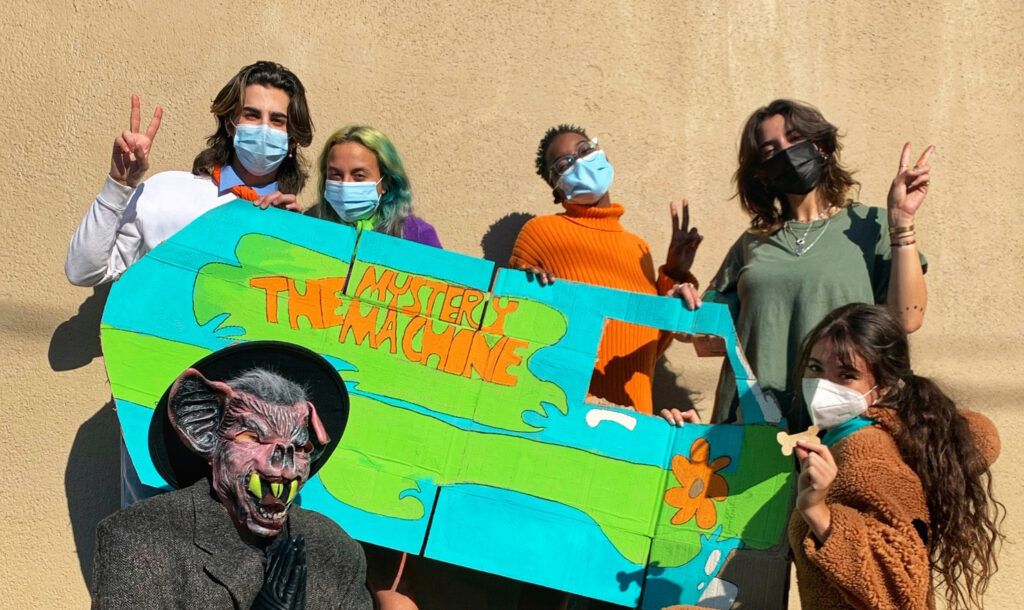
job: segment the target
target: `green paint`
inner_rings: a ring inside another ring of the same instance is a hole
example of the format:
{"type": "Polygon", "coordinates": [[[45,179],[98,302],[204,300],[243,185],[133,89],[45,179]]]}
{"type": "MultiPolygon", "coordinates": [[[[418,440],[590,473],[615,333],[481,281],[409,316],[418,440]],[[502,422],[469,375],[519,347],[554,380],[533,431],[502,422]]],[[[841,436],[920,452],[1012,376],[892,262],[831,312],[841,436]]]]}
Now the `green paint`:
{"type": "MultiPolygon", "coordinates": [[[[476,373],[471,377],[436,370],[440,356],[429,356],[426,366],[404,356],[403,338],[414,317],[395,313],[397,346],[385,339],[376,350],[368,338],[358,346],[350,329],[345,334],[345,341],[340,341],[342,326],[314,329],[305,316],[297,319],[297,330],[290,327],[287,292],[277,294],[277,323],[267,322],[267,292],[250,286],[250,279],[290,273],[289,269],[297,269],[296,277],[316,278],[344,276],[346,265],[336,259],[281,241],[271,244],[263,236],[247,235],[241,239],[236,251],[241,266],[216,263],[205,265],[196,279],[195,315],[199,324],[205,324],[225,313],[225,306],[231,304],[230,316],[220,326],[241,326],[246,332],[238,338],[288,341],[356,364],[360,370],[346,373],[345,380],[358,382],[362,390],[424,405],[436,411],[460,417],[473,418],[486,425],[517,431],[534,431],[522,418],[522,411],[511,409],[488,409],[477,412],[477,404],[511,404],[532,406],[531,410],[542,413],[541,402],[548,402],[564,413],[568,409],[564,392],[554,383],[539,380],[528,369],[529,358],[539,349],[558,340],[566,330],[566,321],[560,312],[542,304],[522,302],[517,310],[506,316],[506,326],[514,328],[530,325],[534,341],[515,350],[521,361],[506,371],[519,379],[514,386],[480,382],[476,373]],[[274,251],[278,266],[267,264],[267,251],[274,251]]],[[[362,302],[357,309],[364,316],[377,312],[374,333],[379,333],[387,322],[387,310],[362,302]]],[[[434,320],[428,322],[435,333],[465,328],[434,320]]],[[[349,299],[339,295],[341,302],[335,312],[348,312],[349,299]]],[[[422,338],[410,342],[413,350],[422,351],[422,338]]],[[[433,308],[435,315],[440,311],[440,299],[436,299],[433,308]]],[[[494,345],[500,337],[488,336],[488,345],[494,345]]],[[[399,274],[396,283],[408,280],[408,274],[399,274]]],[[[307,288],[297,281],[300,294],[307,288]]]]}
{"type": "MultiPolygon", "coordinates": [[[[464,482],[507,488],[579,509],[591,517],[625,558],[641,566],[647,560],[647,541],[653,532],[661,541],[658,565],[671,567],[684,564],[700,551],[695,532],[711,533],[690,522],[677,527],[668,523],[676,509],[662,502],[650,502],[656,492],[678,484],[671,471],[612,459],[577,449],[510,436],[462,431],[435,418],[353,395],[349,424],[340,446],[319,474],[327,490],[342,502],[375,514],[416,521],[425,515],[425,506],[413,496],[399,497],[405,492],[417,489],[417,479],[430,477],[439,487],[464,482]]],[[[726,475],[731,496],[715,505],[720,515],[731,514],[728,521],[742,528],[722,531],[723,538],[739,536],[749,548],[769,548],[779,539],[788,508],[791,462],[781,455],[774,440],[775,428],[750,426],[745,431],[741,455],[759,457],[741,461],[736,474],[726,475]]],[[[115,379],[132,379],[132,386],[114,386],[117,398],[152,406],[182,370],[209,352],[202,349],[151,336],[104,328],[104,345],[109,353],[119,353],[118,364],[159,360],[161,367],[122,373],[115,379]],[[168,356],[160,359],[145,358],[153,352],[168,356]]],[[[398,361],[385,353],[390,364],[398,361]]]]}
{"type": "MultiPolygon", "coordinates": [[[[744,428],[744,435],[740,453],[741,458],[735,473],[722,475],[729,487],[729,494],[723,502],[713,501],[718,517],[714,526],[708,529],[698,528],[694,519],[679,525],[674,525],[669,522],[678,509],[662,501],[656,532],[656,539],[663,542],[652,549],[651,562],[658,561],[658,565],[670,567],[685,564],[700,551],[698,532],[709,536],[719,525],[723,526],[722,539],[739,537],[746,548],[767,549],[777,545],[788,518],[791,488],[795,480],[792,459],[782,455],[776,440],[777,427],[751,425],[744,428]]],[[[670,468],[666,473],[666,490],[680,485],[670,468]]],[[[711,444],[709,462],[721,455],[711,444]]]]}
{"type": "Polygon", "coordinates": [[[117,329],[103,324],[101,328],[105,358],[113,396],[119,399],[154,408],[165,391],[184,370],[211,352],[200,347],[117,329]],[[161,353],[161,358],[151,358],[152,353],[161,353]]]}
{"type": "MultiPolygon", "coordinates": [[[[410,360],[409,352],[422,352],[425,343],[421,336],[402,342],[409,325],[428,325],[436,333],[481,333],[474,329],[493,327],[500,313],[486,298],[472,308],[469,318],[454,325],[439,320],[445,303],[439,294],[430,308],[425,305],[439,285],[427,285],[392,302],[387,294],[373,295],[377,302],[357,302],[351,311],[376,318],[366,329],[382,341],[375,347],[370,335],[357,344],[358,331],[337,325],[317,329],[308,317],[298,317],[296,330],[290,326],[288,290],[276,295],[277,323],[267,321],[267,293],[250,285],[251,279],[278,276],[313,279],[346,277],[348,263],[265,235],[245,235],[236,248],[239,266],[215,262],[204,266],[196,277],[194,311],[200,326],[229,313],[218,327],[241,326],[239,338],[289,341],[358,366],[343,376],[363,391],[419,405],[436,412],[515,432],[537,431],[523,421],[523,412],[542,411],[541,402],[551,403],[564,414],[568,409],[565,394],[556,384],[537,379],[529,370],[529,360],[539,349],[557,342],[567,329],[563,313],[534,301],[502,297],[496,305],[505,310],[501,334],[486,334],[487,348],[494,348],[504,336],[529,342],[515,353],[522,358],[506,372],[519,380],[512,386],[482,382],[479,373],[464,377],[465,367],[437,371],[449,354],[433,355],[424,363],[410,360]],[[395,341],[383,339],[388,321],[387,305],[400,309],[418,301],[431,320],[394,312],[395,341]]],[[[319,474],[327,490],[342,502],[374,514],[413,521],[423,518],[428,507],[408,492],[418,490],[418,479],[432,479],[439,487],[470,483],[508,489],[575,508],[591,517],[622,555],[637,565],[646,565],[652,535],[656,538],[649,560],[667,568],[685,564],[700,551],[699,534],[714,531],[698,529],[693,521],[677,526],[668,523],[676,509],[660,501],[665,489],[679,484],[670,470],[611,459],[587,451],[501,434],[466,431],[427,415],[353,395],[349,424],[340,446],[319,474]]],[[[731,492],[724,501],[715,503],[725,538],[740,537],[747,547],[764,549],[777,543],[784,527],[793,480],[791,461],[777,450],[774,428],[750,426],[745,431],[737,472],[724,476],[731,492]]],[[[152,407],[181,371],[210,352],[202,348],[103,326],[103,342],[115,397],[152,407]]],[[[338,291],[331,316],[350,312],[351,299],[338,291]]],[[[353,292],[367,264],[356,261],[349,291],[353,292]]],[[[400,271],[393,276],[395,287],[411,281],[414,276],[400,271]]],[[[312,289],[308,281],[296,280],[295,291],[302,296],[312,289]]],[[[259,481],[249,480],[250,491],[262,491],[259,481]]],[[[460,303],[455,296],[447,310],[460,303]]]]}

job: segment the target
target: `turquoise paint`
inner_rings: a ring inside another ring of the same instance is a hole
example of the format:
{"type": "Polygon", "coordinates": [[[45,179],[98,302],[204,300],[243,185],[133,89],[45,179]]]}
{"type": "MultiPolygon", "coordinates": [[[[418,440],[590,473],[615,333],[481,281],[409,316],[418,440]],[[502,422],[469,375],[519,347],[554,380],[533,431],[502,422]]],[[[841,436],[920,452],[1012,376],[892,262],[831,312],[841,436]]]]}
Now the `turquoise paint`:
{"type": "MultiPolygon", "coordinates": [[[[714,425],[689,424],[679,427],[675,427],[675,433],[669,450],[664,455],[661,467],[667,470],[667,475],[673,482],[672,486],[676,485],[674,476],[671,470],[671,459],[677,455],[681,455],[689,459],[692,445],[699,438],[704,438],[709,442],[710,452],[707,462],[709,463],[721,456],[730,456],[730,463],[716,472],[723,474],[734,474],[738,471],[740,459],[740,453],[744,438],[745,426],[724,424],[714,425]]],[[[676,510],[666,505],[665,510],[676,510]]]]}
{"type": "Polygon", "coordinates": [[[401,240],[373,231],[364,231],[360,239],[355,259],[365,262],[403,270],[408,273],[433,277],[446,282],[476,289],[485,292],[489,291],[494,264],[489,261],[405,240],[401,240]]]}
{"type": "Polygon", "coordinates": [[[163,478],[158,473],[152,461],[148,447],[148,432],[154,409],[145,407],[125,400],[115,399],[117,416],[123,432],[124,440],[133,464],[142,483],[148,486],[162,489],[168,492],[171,488],[163,478]]]}
{"type": "MultiPolygon", "coordinates": [[[[691,581],[696,587],[709,578],[695,581],[694,563],[669,569],[633,565],[618,553],[598,526],[580,510],[514,491],[462,484],[441,491],[429,481],[419,481],[419,489],[408,490],[426,509],[423,517],[414,521],[373,515],[338,501],[314,478],[301,493],[300,501],[342,523],[352,534],[372,542],[416,553],[422,547],[435,497],[439,499],[427,545],[438,558],[618,603],[635,604],[645,577],[649,593],[668,582],[682,593],[691,581]]],[[[493,293],[524,297],[550,305],[567,315],[568,331],[554,346],[542,348],[529,361],[530,370],[541,379],[555,382],[567,393],[568,414],[548,404],[523,412],[523,421],[538,428],[537,432],[510,432],[432,411],[422,406],[360,392],[356,383],[348,383],[352,393],[434,418],[470,433],[502,434],[587,451],[613,459],[664,467],[666,480],[673,476],[668,466],[674,453],[688,454],[694,438],[705,435],[716,454],[733,458],[723,473],[737,471],[744,428],[737,426],[685,426],[677,429],[657,418],[636,415],[634,431],[607,420],[593,427],[586,423],[586,413],[610,410],[583,404],[604,319],[609,317],[682,332],[704,332],[726,337],[730,363],[740,378],[753,377],[742,365],[726,306],[709,303],[695,312],[686,311],[679,301],[560,281],[546,288],[527,280],[524,273],[502,270],[497,275],[493,293]]],[[[236,265],[234,250],[241,236],[254,233],[270,236],[338,258],[340,265],[351,258],[355,235],[354,229],[275,210],[257,211],[247,202],[234,202],[210,212],[132,267],[114,287],[103,321],[112,327],[163,337],[213,350],[246,336],[245,329],[225,325],[228,316],[222,314],[200,327],[194,317],[192,298],[197,270],[212,261],[236,265]]],[[[486,290],[492,263],[405,242],[379,234],[364,234],[359,253],[376,263],[486,290]]],[[[148,457],[148,427],[152,409],[118,400],[119,416],[129,450],[146,485],[164,485],[148,457]]],[[[742,400],[746,423],[759,422],[756,386],[746,388],[742,400]]],[[[354,364],[333,357],[332,364],[343,373],[358,370],[354,364]]],[[[716,539],[705,552],[740,544],[716,539]]]]}
{"type": "Polygon", "coordinates": [[[629,580],[625,575],[643,574],[644,566],[627,561],[611,544],[598,526],[585,513],[556,503],[513,491],[477,485],[466,484],[442,488],[438,496],[434,517],[424,556],[446,562],[472,566],[476,569],[628,606],[636,606],[640,593],[639,580],[629,580]]]}
{"type": "Polygon", "coordinates": [[[652,565],[648,567],[647,580],[641,607],[644,610],[657,610],[667,606],[679,604],[694,605],[698,603],[703,592],[720,571],[722,566],[733,551],[744,547],[738,538],[721,538],[722,525],[710,535],[700,535],[700,551],[692,560],[681,566],[668,568],[652,565]]]}
{"type": "MultiPolygon", "coordinates": [[[[677,428],[668,424],[665,419],[628,412],[637,422],[637,428],[631,431],[613,422],[603,422],[595,429],[586,424],[586,414],[592,410],[601,411],[610,410],[582,404],[571,407],[567,416],[548,403],[543,403],[546,412],[552,415],[546,418],[532,411],[523,412],[523,420],[532,425],[549,426],[538,432],[512,431],[485,425],[468,418],[437,412],[425,406],[378,394],[362,391],[355,382],[345,382],[350,394],[367,398],[384,404],[430,417],[462,431],[485,434],[496,434],[588,451],[617,460],[665,468],[666,459],[665,455],[672,435],[685,431],[687,427],[677,428]]],[[[732,426],[738,429],[742,438],[742,427],[732,426]]]]}
{"type": "Polygon", "coordinates": [[[408,520],[378,515],[351,506],[339,500],[324,487],[317,474],[304,485],[294,503],[314,507],[316,511],[341,524],[349,535],[359,540],[371,541],[375,544],[413,554],[419,554],[425,540],[430,519],[430,510],[436,498],[438,487],[426,478],[418,481],[419,490],[406,490],[400,497],[413,496],[425,506],[424,516],[417,520],[408,520]]]}

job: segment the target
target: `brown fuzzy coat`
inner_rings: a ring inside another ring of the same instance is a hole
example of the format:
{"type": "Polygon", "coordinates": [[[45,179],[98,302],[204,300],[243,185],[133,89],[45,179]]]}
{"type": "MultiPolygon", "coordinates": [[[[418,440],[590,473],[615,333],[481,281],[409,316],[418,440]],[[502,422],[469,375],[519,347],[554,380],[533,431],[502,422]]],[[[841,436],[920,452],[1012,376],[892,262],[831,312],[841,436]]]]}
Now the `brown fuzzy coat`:
{"type": "MultiPolygon", "coordinates": [[[[838,441],[831,449],[839,471],[825,499],[831,511],[831,531],[824,544],[819,544],[797,510],[790,518],[789,531],[802,606],[806,609],[931,609],[935,608],[929,559],[929,549],[925,541],[930,529],[930,520],[923,488],[918,477],[901,458],[893,436],[899,430],[900,422],[893,410],[874,406],[864,414],[877,423],[838,441]]],[[[979,413],[963,411],[983,453],[991,464],[999,454],[999,436],[991,421],[979,413]]]]}

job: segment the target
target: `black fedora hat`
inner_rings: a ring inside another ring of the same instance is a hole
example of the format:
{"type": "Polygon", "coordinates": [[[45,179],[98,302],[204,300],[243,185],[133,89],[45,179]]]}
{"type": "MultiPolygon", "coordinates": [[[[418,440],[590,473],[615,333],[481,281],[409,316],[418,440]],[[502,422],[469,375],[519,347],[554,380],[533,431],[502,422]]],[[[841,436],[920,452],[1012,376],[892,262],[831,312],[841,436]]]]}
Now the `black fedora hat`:
{"type": "MultiPolygon", "coordinates": [[[[320,446],[315,459],[311,462],[310,477],[324,464],[339,442],[347,422],[349,410],[349,398],[344,382],[334,367],[318,354],[306,348],[289,343],[276,341],[253,341],[232,345],[208,355],[191,366],[212,381],[226,381],[254,368],[266,369],[307,388],[309,400],[313,403],[330,439],[328,445],[320,446]]],[[[210,467],[206,459],[195,453],[182,442],[169,419],[167,404],[170,388],[161,397],[151,421],[149,432],[149,450],[156,469],[168,484],[177,489],[187,487],[210,474],[210,467]]]]}

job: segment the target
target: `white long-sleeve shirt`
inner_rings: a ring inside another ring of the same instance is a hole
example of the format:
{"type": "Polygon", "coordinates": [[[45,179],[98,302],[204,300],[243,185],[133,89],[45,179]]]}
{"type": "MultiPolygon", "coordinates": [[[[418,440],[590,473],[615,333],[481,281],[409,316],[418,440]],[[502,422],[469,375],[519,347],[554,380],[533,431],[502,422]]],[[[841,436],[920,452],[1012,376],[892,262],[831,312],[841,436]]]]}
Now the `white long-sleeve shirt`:
{"type": "Polygon", "coordinates": [[[94,286],[116,279],[130,266],[151,250],[207,211],[237,198],[230,190],[221,195],[217,186],[209,176],[197,176],[181,170],[158,173],[134,188],[124,186],[108,176],[102,189],[83,219],[71,240],[65,264],[66,275],[73,285],[94,286]]]}

